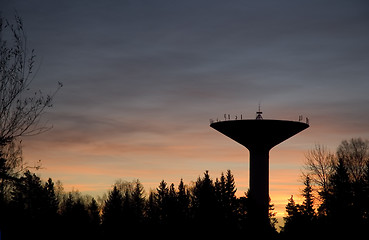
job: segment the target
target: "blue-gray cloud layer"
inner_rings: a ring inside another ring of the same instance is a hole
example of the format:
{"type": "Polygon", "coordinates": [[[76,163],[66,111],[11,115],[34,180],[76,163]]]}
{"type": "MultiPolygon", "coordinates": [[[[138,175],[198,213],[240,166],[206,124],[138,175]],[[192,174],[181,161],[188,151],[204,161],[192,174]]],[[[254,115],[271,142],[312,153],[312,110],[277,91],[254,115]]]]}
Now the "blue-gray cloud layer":
{"type": "Polygon", "coordinates": [[[211,0],[181,1],[164,0],[154,1],[45,1],[40,0],[24,1],[6,0],[3,15],[10,16],[14,9],[23,17],[30,42],[42,60],[36,83],[47,88],[55,86],[57,81],[62,81],[65,86],[56,99],[54,125],[67,126],[74,118],[74,128],[94,133],[97,122],[113,119],[126,125],[128,135],[136,129],[158,129],[161,123],[154,121],[172,122],[174,131],[185,122],[196,128],[203,128],[207,118],[220,116],[227,111],[233,113],[242,111],[252,115],[260,100],[272,117],[297,116],[300,112],[309,114],[321,130],[332,127],[331,121],[335,121],[335,128],[351,128],[368,134],[367,124],[369,117],[368,77],[369,73],[369,4],[365,1],[218,1],[211,0]],[[144,121],[149,119],[153,120],[149,124],[144,121]]]}

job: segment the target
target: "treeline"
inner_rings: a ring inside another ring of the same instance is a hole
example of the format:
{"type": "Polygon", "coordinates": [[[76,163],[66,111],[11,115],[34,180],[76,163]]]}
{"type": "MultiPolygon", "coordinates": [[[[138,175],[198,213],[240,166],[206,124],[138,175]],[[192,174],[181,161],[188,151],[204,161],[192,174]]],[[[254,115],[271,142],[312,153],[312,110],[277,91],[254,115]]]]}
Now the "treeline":
{"type": "Polygon", "coordinates": [[[296,203],[292,195],[286,206],[285,224],[279,234],[276,229],[273,208],[271,204],[268,224],[264,226],[258,226],[250,214],[253,205],[247,194],[241,197],[236,197],[236,185],[231,170],[213,180],[207,171],[194,182],[187,186],[181,179],[177,185],[162,180],[155,189],[146,194],[139,180],[129,182],[117,181],[105,197],[96,199],[90,196],[83,195],[77,191],[65,192],[60,182],[55,182],[50,178],[45,182],[28,170],[18,173],[4,157],[9,156],[16,156],[16,151],[9,155],[3,154],[0,160],[0,231],[2,239],[122,239],[130,237],[190,238],[207,237],[240,237],[254,239],[256,235],[273,239],[314,238],[349,237],[369,235],[369,142],[361,139],[351,139],[340,144],[336,153],[330,153],[325,147],[318,145],[307,154],[303,178],[304,187],[302,191],[303,203],[296,203]]]}
{"type": "Polygon", "coordinates": [[[305,171],[304,176],[304,187],[302,194],[304,200],[302,204],[296,204],[292,195],[286,207],[287,215],[285,218],[285,225],[281,233],[281,237],[292,239],[302,233],[307,237],[311,238],[335,237],[342,239],[344,237],[354,237],[367,238],[369,233],[369,142],[360,138],[342,141],[335,154],[331,153],[323,145],[318,145],[306,155],[305,171]]]}
{"type": "MultiPolygon", "coordinates": [[[[1,205],[0,228],[4,239],[20,239],[25,238],[52,239],[111,239],[124,236],[155,236],[168,237],[177,235],[181,237],[197,235],[216,236],[236,236],[246,234],[252,230],[250,221],[247,214],[249,206],[247,196],[238,198],[235,196],[236,188],[234,178],[229,169],[224,176],[223,174],[213,182],[207,170],[191,187],[185,185],[182,178],[177,187],[173,184],[168,185],[164,180],[160,182],[159,186],[146,197],[142,184],[138,181],[131,182],[117,181],[109,192],[106,199],[99,204],[94,198],[82,195],[77,192],[64,193],[60,184],[55,185],[51,178],[45,183],[35,174],[27,170],[22,177],[15,181],[9,192],[2,199],[1,205]]],[[[266,231],[272,235],[277,235],[274,218],[266,231]]]]}

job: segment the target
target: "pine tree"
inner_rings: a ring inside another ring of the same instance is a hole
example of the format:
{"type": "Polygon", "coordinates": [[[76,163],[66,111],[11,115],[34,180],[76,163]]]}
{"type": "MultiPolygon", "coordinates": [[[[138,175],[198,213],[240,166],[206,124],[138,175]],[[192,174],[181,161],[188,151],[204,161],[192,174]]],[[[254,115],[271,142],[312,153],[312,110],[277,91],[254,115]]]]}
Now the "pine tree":
{"type": "Polygon", "coordinates": [[[218,204],[215,192],[215,187],[209,175],[208,171],[205,171],[203,179],[199,177],[195,184],[193,191],[193,207],[194,213],[195,223],[198,229],[197,230],[201,232],[204,231],[210,231],[210,229],[216,227],[216,223],[218,222],[219,217],[218,204]]]}
{"type": "Polygon", "coordinates": [[[78,192],[69,192],[64,198],[61,204],[61,224],[65,230],[60,233],[60,238],[73,238],[77,239],[79,238],[83,238],[89,230],[89,226],[90,222],[89,215],[85,201],[82,195],[78,192]]]}
{"type": "Polygon", "coordinates": [[[116,186],[114,186],[113,190],[109,193],[108,198],[105,203],[105,205],[103,209],[102,223],[103,229],[105,236],[110,237],[118,236],[120,229],[123,225],[123,198],[122,193],[118,190],[116,186]]]}
{"type": "Polygon", "coordinates": [[[93,198],[92,198],[87,208],[89,217],[89,229],[87,233],[86,231],[86,238],[89,239],[101,239],[101,232],[100,226],[101,220],[100,218],[99,207],[95,199],[93,198]]]}
{"type": "Polygon", "coordinates": [[[47,206],[50,217],[54,215],[56,215],[57,211],[58,211],[59,203],[58,199],[55,193],[54,183],[50,177],[47,182],[45,184],[44,189],[46,193],[48,201],[48,205],[47,206]]]}
{"type": "Polygon", "coordinates": [[[169,188],[168,190],[167,184],[163,179],[160,183],[158,188],[157,189],[157,203],[159,210],[160,221],[163,223],[167,223],[168,211],[167,207],[167,203],[169,192],[169,188]]]}
{"type": "MultiPolygon", "coordinates": [[[[331,182],[331,188],[330,193],[327,200],[327,217],[330,229],[328,230],[336,232],[336,236],[347,236],[356,237],[363,236],[366,231],[366,229],[363,224],[364,224],[363,217],[365,213],[363,209],[358,208],[357,201],[355,201],[355,191],[353,185],[357,183],[356,179],[351,178],[345,163],[343,159],[339,159],[337,166],[335,168],[335,172],[332,177],[331,182]],[[351,181],[355,181],[354,183],[351,181]]],[[[364,189],[360,190],[363,191],[364,189]]]]}
{"type": "Polygon", "coordinates": [[[138,225],[142,224],[144,215],[144,209],[145,201],[144,192],[144,188],[138,179],[135,184],[135,186],[132,193],[132,203],[133,213],[133,217],[132,221],[136,223],[138,225]]]}
{"type": "Polygon", "coordinates": [[[299,233],[304,233],[304,237],[308,238],[312,238],[316,232],[316,216],[314,208],[314,203],[313,190],[311,185],[311,181],[310,177],[306,174],[304,182],[305,187],[302,191],[302,195],[304,198],[303,204],[296,204],[292,195],[286,207],[287,217],[284,217],[285,225],[282,229],[282,236],[287,239],[292,239],[296,237],[299,233]]]}
{"type": "Polygon", "coordinates": [[[290,221],[293,218],[297,216],[302,215],[300,209],[296,204],[293,198],[293,196],[292,194],[290,199],[288,199],[288,204],[286,206],[287,217],[284,218],[286,222],[290,221]]]}
{"type": "Polygon", "coordinates": [[[221,207],[225,209],[228,202],[226,190],[226,179],[223,172],[221,174],[220,180],[216,179],[214,186],[215,186],[215,191],[217,199],[221,207]]]}
{"type": "Polygon", "coordinates": [[[302,223],[302,215],[301,206],[295,203],[294,199],[292,194],[290,199],[288,199],[288,204],[286,205],[286,209],[287,215],[284,219],[285,223],[284,227],[282,229],[281,233],[284,238],[289,239],[294,237],[301,231],[302,223]]]}
{"type": "Polygon", "coordinates": [[[146,220],[149,227],[154,230],[159,223],[160,216],[159,211],[160,213],[158,204],[157,195],[154,191],[151,191],[147,202],[145,210],[146,216],[146,220]]]}
{"type": "Polygon", "coordinates": [[[168,223],[171,225],[178,221],[178,211],[179,213],[177,198],[177,194],[175,190],[174,184],[172,183],[169,188],[168,196],[167,200],[168,218],[168,223]]]}
{"type": "Polygon", "coordinates": [[[12,209],[12,213],[11,217],[8,221],[19,229],[22,229],[22,231],[14,231],[14,237],[19,239],[23,238],[21,234],[27,234],[28,232],[28,236],[36,237],[36,232],[39,237],[43,237],[44,233],[37,233],[36,229],[41,225],[48,226],[48,219],[50,211],[48,197],[40,178],[34,174],[27,170],[22,177],[17,181],[15,186],[12,191],[12,199],[10,206],[12,209]]]}
{"type": "MultiPolygon", "coordinates": [[[[39,221],[43,221],[49,216],[56,213],[57,207],[57,203],[55,197],[55,193],[52,197],[53,187],[52,180],[48,186],[48,189],[44,187],[40,178],[36,174],[26,171],[24,175],[16,185],[16,186],[13,190],[13,203],[25,216],[33,219],[32,223],[36,224],[38,220],[39,221]],[[52,203],[55,206],[51,206],[52,203]],[[53,207],[53,209],[50,208],[53,207]]],[[[39,222],[39,224],[44,224],[41,222],[39,222]]]]}
{"type": "Polygon", "coordinates": [[[185,223],[188,221],[189,216],[190,198],[189,192],[187,191],[182,178],[178,186],[178,191],[177,195],[178,203],[178,216],[180,223],[184,224],[185,223]]]}
{"type": "Polygon", "coordinates": [[[363,202],[366,204],[363,204],[363,215],[365,224],[368,228],[369,224],[369,161],[366,166],[364,179],[363,184],[363,193],[364,197],[363,198],[363,202]]]}
{"type": "Polygon", "coordinates": [[[335,168],[335,172],[332,177],[331,182],[332,187],[331,192],[328,198],[327,204],[328,216],[333,224],[339,226],[343,226],[346,220],[351,218],[352,204],[352,191],[348,172],[343,159],[339,159],[338,165],[335,168]]]}
{"type": "Polygon", "coordinates": [[[99,207],[95,199],[93,198],[92,197],[90,204],[88,205],[88,209],[89,217],[91,225],[95,227],[96,228],[98,228],[100,224],[100,220],[99,207]]]}
{"type": "Polygon", "coordinates": [[[351,186],[348,173],[343,160],[341,159],[336,167],[335,172],[331,180],[332,186],[330,204],[330,213],[334,218],[338,217],[343,213],[348,213],[352,200],[352,193],[351,186]]]}
{"type": "Polygon", "coordinates": [[[130,193],[131,192],[127,189],[126,189],[123,197],[123,201],[122,212],[123,210],[122,217],[122,221],[123,223],[121,227],[122,228],[126,230],[128,230],[132,228],[135,223],[136,222],[132,221],[134,219],[133,212],[132,201],[130,193]]]}
{"type": "Polygon", "coordinates": [[[234,214],[236,210],[236,198],[235,194],[237,190],[235,186],[235,183],[234,178],[231,172],[231,170],[227,170],[225,186],[225,196],[224,201],[225,199],[226,213],[226,217],[227,219],[231,219],[235,218],[234,214]]]}
{"type": "Polygon", "coordinates": [[[310,179],[309,175],[306,175],[304,182],[305,188],[303,189],[303,193],[302,195],[304,198],[303,204],[301,206],[302,210],[302,214],[307,220],[308,221],[313,221],[314,216],[315,218],[314,201],[313,190],[311,184],[311,177],[310,179]]]}

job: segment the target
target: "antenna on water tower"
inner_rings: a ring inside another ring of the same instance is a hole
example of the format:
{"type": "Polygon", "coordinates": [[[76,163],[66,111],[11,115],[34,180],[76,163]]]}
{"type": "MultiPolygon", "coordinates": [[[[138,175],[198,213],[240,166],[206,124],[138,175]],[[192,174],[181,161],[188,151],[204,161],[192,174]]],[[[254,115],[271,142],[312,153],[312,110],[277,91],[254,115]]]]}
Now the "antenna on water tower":
{"type": "Polygon", "coordinates": [[[259,101],[258,111],[256,113],[256,120],[263,120],[261,109],[261,105],[259,101]]]}

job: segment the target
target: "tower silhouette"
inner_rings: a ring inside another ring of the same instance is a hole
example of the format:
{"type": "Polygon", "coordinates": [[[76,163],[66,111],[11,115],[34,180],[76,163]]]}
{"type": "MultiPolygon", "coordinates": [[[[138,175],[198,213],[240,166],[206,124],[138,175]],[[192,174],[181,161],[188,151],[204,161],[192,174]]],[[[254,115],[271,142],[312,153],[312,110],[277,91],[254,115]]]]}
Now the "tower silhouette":
{"type": "Polygon", "coordinates": [[[298,133],[309,127],[308,120],[307,118],[305,123],[301,121],[303,116],[300,116],[299,121],[271,120],[263,119],[259,106],[259,109],[256,113],[256,119],[230,120],[211,122],[210,126],[225,135],[244,146],[249,150],[250,154],[249,194],[248,196],[252,205],[249,212],[251,217],[255,224],[259,225],[267,224],[269,209],[269,151],[275,146],[298,133]]]}

